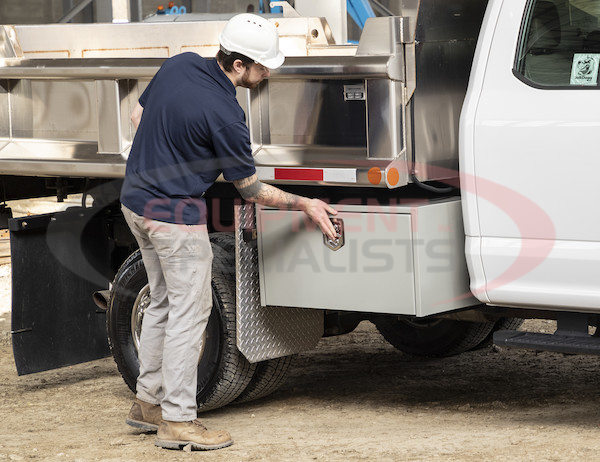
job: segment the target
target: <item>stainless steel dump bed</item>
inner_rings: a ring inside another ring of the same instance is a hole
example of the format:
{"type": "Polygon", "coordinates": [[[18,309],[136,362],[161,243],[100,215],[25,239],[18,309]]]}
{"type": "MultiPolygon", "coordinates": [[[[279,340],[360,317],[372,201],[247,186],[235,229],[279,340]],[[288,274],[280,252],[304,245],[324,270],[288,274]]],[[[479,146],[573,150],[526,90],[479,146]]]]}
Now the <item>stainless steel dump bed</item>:
{"type": "MultiPolygon", "coordinates": [[[[399,16],[368,19],[358,45],[335,45],[326,21],[316,18],[286,17],[269,19],[279,28],[282,48],[287,57],[285,64],[256,90],[239,89],[238,98],[246,112],[259,177],[271,182],[388,187],[400,187],[412,181],[411,172],[421,181],[456,176],[458,118],[466,86],[477,33],[486,2],[463,2],[456,12],[443,1],[402,1],[399,16]]],[[[0,170],[0,175],[121,178],[134,133],[128,117],[138,98],[165,58],[189,50],[208,57],[216,55],[219,33],[225,21],[179,22],[161,23],[17,26],[3,26],[0,30],[0,170]]]]}

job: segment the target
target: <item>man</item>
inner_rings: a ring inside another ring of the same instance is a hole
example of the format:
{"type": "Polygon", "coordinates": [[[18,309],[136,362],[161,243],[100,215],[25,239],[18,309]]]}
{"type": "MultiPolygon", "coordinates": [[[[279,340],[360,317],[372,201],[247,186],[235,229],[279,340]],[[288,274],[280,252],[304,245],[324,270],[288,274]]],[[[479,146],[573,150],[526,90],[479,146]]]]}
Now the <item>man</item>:
{"type": "Polygon", "coordinates": [[[324,202],[291,194],[259,181],[256,175],[244,113],[236,99],[235,87],[254,88],[285,60],[279,46],[277,30],[268,20],[252,14],[239,14],[227,23],[220,37],[221,48],[215,60],[205,59],[194,53],[183,53],[167,60],[144,91],[131,117],[137,131],[128,161],[121,199],[124,216],[139,245],[150,285],[151,303],[145,312],[139,350],[140,369],[135,400],[126,423],[148,431],[157,430],[157,445],[168,448],[181,448],[189,444],[195,449],[215,449],[232,445],[228,431],[208,431],[196,418],[197,363],[200,352],[202,336],[212,307],[211,280],[212,253],[206,225],[206,207],[202,196],[222,172],[225,179],[232,182],[245,200],[270,206],[302,210],[332,239],[337,236],[328,215],[337,213],[324,202]]]}

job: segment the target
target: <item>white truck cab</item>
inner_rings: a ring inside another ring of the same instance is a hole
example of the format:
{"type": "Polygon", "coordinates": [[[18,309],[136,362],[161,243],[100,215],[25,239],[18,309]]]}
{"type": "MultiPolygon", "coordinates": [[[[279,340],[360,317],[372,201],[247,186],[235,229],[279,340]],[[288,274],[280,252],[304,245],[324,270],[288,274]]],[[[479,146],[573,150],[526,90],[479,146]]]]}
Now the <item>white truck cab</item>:
{"type": "Polygon", "coordinates": [[[541,307],[559,310],[600,311],[600,205],[595,184],[600,166],[598,139],[600,124],[598,74],[600,58],[600,2],[584,0],[511,0],[490,2],[482,26],[460,123],[460,159],[463,212],[466,238],[466,252],[473,294],[482,302],[500,306],[541,307]]]}

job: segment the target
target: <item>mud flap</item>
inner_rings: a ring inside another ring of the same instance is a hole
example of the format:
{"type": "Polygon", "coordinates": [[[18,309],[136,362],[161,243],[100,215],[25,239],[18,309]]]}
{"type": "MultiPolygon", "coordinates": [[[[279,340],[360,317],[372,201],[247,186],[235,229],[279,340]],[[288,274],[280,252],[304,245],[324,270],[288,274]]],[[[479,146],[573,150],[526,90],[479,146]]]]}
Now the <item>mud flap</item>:
{"type": "Polygon", "coordinates": [[[110,252],[103,213],[93,209],[77,209],[63,212],[13,219],[9,220],[12,270],[12,339],[14,358],[19,375],[33,373],[101,358],[110,355],[107,339],[105,312],[97,308],[92,299],[93,292],[108,288],[110,277],[110,252]]]}

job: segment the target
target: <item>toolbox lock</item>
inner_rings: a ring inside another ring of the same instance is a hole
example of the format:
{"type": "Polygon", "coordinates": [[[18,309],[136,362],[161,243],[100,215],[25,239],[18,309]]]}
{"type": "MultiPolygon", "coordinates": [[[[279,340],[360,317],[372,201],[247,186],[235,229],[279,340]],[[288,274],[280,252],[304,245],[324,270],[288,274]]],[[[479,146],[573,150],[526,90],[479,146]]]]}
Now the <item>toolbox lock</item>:
{"type": "Polygon", "coordinates": [[[331,218],[331,221],[335,229],[338,236],[335,240],[330,239],[325,235],[323,235],[323,239],[325,246],[329,248],[334,251],[339,250],[345,244],[344,237],[344,224],[342,219],[336,218],[331,218]]]}

